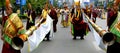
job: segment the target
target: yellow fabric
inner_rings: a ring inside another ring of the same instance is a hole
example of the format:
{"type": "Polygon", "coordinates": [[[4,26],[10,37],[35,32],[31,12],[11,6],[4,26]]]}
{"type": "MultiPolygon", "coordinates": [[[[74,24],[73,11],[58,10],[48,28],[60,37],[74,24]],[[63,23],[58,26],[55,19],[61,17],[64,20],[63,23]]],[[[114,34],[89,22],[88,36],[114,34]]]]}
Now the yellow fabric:
{"type": "Polygon", "coordinates": [[[47,10],[43,10],[42,14],[43,18],[45,18],[46,19],[48,12],[47,10]]]}
{"type": "Polygon", "coordinates": [[[80,12],[78,9],[78,13],[77,18],[79,18],[80,12]]]}
{"type": "MultiPolygon", "coordinates": [[[[42,18],[46,20],[48,12],[50,11],[43,9],[42,14],[42,18]]],[[[43,22],[44,25],[46,22],[43,22]]]]}
{"type": "Polygon", "coordinates": [[[20,10],[18,8],[17,13],[18,14],[20,14],[20,10]]]}
{"type": "Polygon", "coordinates": [[[6,34],[11,38],[15,37],[17,35],[17,31],[24,26],[23,25],[23,24],[19,17],[18,18],[17,14],[11,14],[9,18],[7,19],[6,23],[7,23],[5,27],[4,26],[4,30],[5,34],[6,34]]]}
{"type": "Polygon", "coordinates": [[[17,29],[23,27],[23,24],[21,20],[18,16],[18,15],[14,13],[10,16],[13,16],[9,18],[11,18],[11,20],[16,27],[17,29]]]}
{"type": "Polygon", "coordinates": [[[29,16],[30,20],[29,22],[32,22],[32,16],[31,15],[29,16]]]}
{"type": "Polygon", "coordinates": [[[5,29],[5,34],[9,34],[7,35],[11,38],[13,38],[13,34],[14,36],[16,32],[17,32],[15,27],[11,21],[12,20],[8,19],[8,24],[6,28],[5,29]]]}

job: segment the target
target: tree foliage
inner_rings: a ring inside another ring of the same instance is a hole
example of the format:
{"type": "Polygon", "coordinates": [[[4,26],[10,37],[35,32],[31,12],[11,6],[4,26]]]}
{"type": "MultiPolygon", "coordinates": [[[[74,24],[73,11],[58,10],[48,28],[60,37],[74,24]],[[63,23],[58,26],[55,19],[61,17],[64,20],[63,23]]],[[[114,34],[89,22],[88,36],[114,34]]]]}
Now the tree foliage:
{"type": "Polygon", "coordinates": [[[5,0],[0,0],[0,8],[3,8],[1,7],[5,5],[5,0]]]}
{"type": "MultiPolygon", "coordinates": [[[[26,0],[27,3],[31,3],[32,7],[35,9],[38,7],[42,8],[47,0],[26,0]]],[[[16,7],[16,0],[10,0],[10,1],[13,7],[16,7]]],[[[0,9],[2,7],[3,4],[2,4],[2,1],[3,1],[4,4],[5,4],[5,0],[0,0],[0,9]]],[[[27,4],[25,5],[25,8],[27,8],[27,4]]],[[[4,5],[5,6],[5,5],[4,5]]]]}
{"type": "Polygon", "coordinates": [[[31,4],[34,9],[39,8],[37,7],[43,8],[43,7],[47,0],[27,0],[27,3],[31,3],[31,4]]]}

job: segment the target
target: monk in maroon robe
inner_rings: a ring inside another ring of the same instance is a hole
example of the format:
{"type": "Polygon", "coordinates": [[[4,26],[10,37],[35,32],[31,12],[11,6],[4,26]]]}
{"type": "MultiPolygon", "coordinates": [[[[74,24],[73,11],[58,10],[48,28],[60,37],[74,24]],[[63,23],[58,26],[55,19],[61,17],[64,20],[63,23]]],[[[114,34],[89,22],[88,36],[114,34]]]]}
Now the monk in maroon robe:
{"type": "Polygon", "coordinates": [[[50,9],[51,7],[49,15],[50,15],[50,16],[53,20],[53,31],[56,32],[57,30],[56,25],[58,21],[57,13],[51,4],[50,9]]]}
{"type": "Polygon", "coordinates": [[[109,31],[110,27],[117,17],[118,13],[118,5],[117,7],[115,3],[114,6],[112,10],[108,11],[108,15],[107,22],[108,29],[109,31]]]}
{"type": "Polygon", "coordinates": [[[78,36],[82,37],[79,39],[84,39],[84,35],[86,35],[86,30],[88,27],[88,26],[83,20],[83,16],[81,10],[79,6],[77,6],[76,9],[76,16],[74,13],[73,17],[74,16],[72,19],[72,23],[74,28],[74,38],[72,39],[76,39],[77,35],[78,36]]]}
{"type": "MultiPolygon", "coordinates": [[[[2,53],[21,53],[21,51],[20,50],[16,50],[12,48],[12,46],[5,41],[4,41],[3,35],[1,36],[1,38],[4,42],[3,43],[2,53]]],[[[6,14],[8,15],[4,17],[2,25],[5,25],[6,20],[8,20],[9,16],[12,14],[12,8],[9,5],[10,3],[9,3],[9,0],[6,0],[6,14]],[[9,3],[9,4],[8,3],[9,3]]]]}
{"type": "Polygon", "coordinates": [[[34,8],[33,10],[30,3],[28,5],[29,8],[28,13],[27,23],[26,27],[27,31],[30,27],[35,25],[35,21],[36,15],[34,8]]]}
{"type": "MultiPolygon", "coordinates": [[[[116,19],[118,15],[118,5],[115,4],[117,3],[114,3],[113,8],[112,10],[108,11],[108,16],[107,21],[108,31],[109,31],[111,26],[116,19]]],[[[120,49],[119,51],[120,47],[120,42],[118,42],[116,41],[117,37],[116,35],[112,34],[111,34],[108,36],[112,35],[116,37],[114,37],[115,41],[113,42],[114,41],[110,41],[114,43],[110,44],[112,45],[108,45],[107,50],[107,52],[105,53],[120,53],[120,49]]],[[[110,37],[106,37],[106,39],[110,39],[110,37]]]]}
{"type": "Polygon", "coordinates": [[[85,14],[91,19],[91,13],[92,11],[89,7],[88,9],[88,5],[86,5],[86,9],[83,9],[85,14]]]}

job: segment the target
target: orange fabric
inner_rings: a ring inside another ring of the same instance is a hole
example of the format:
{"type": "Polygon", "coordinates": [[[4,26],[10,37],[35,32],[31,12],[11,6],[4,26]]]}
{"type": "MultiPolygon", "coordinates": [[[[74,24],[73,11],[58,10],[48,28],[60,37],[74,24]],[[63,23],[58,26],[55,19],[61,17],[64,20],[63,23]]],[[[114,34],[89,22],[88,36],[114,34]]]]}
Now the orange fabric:
{"type": "Polygon", "coordinates": [[[9,7],[10,1],[11,0],[6,0],[6,7],[9,7]]]}
{"type": "Polygon", "coordinates": [[[28,40],[27,39],[27,35],[23,34],[19,35],[19,37],[24,41],[28,40]]]}

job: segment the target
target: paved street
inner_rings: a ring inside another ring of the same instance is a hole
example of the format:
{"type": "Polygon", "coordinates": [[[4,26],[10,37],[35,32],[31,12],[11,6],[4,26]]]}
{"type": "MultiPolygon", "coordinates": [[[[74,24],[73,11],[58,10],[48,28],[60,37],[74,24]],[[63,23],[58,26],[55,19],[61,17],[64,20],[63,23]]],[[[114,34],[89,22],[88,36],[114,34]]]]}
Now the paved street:
{"type": "MultiPolygon", "coordinates": [[[[80,40],[78,37],[78,40],[74,40],[73,41],[72,36],[70,32],[70,27],[66,28],[63,28],[60,23],[61,18],[60,16],[59,21],[57,25],[57,29],[58,29],[56,33],[55,32],[54,37],[50,40],[52,41],[44,41],[40,43],[39,47],[34,50],[35,51],[29,52],[32,53],[105,53],[105,51],[101,50],[96,43],[96,41],[95,41],[92,33],[90,31],[89,33],[86,37],[85,35],[85,40],[80,40]]],[[[97,22],[96,23],[104,29],[106,29],[106,20],[105,20],[98,18],[97,17],[97,22]]],[[[28,49],[27,51],[28,47],[27,42],[25,42],[25,44],[22,50],[22,53],[28,53],[28,49]]],[[[2,49],[2,45],[3,43],[0,39],[0,53],[2,49]]],[[[26,21],[24,21],[24,24],[26,24],[26,21]]]]}

